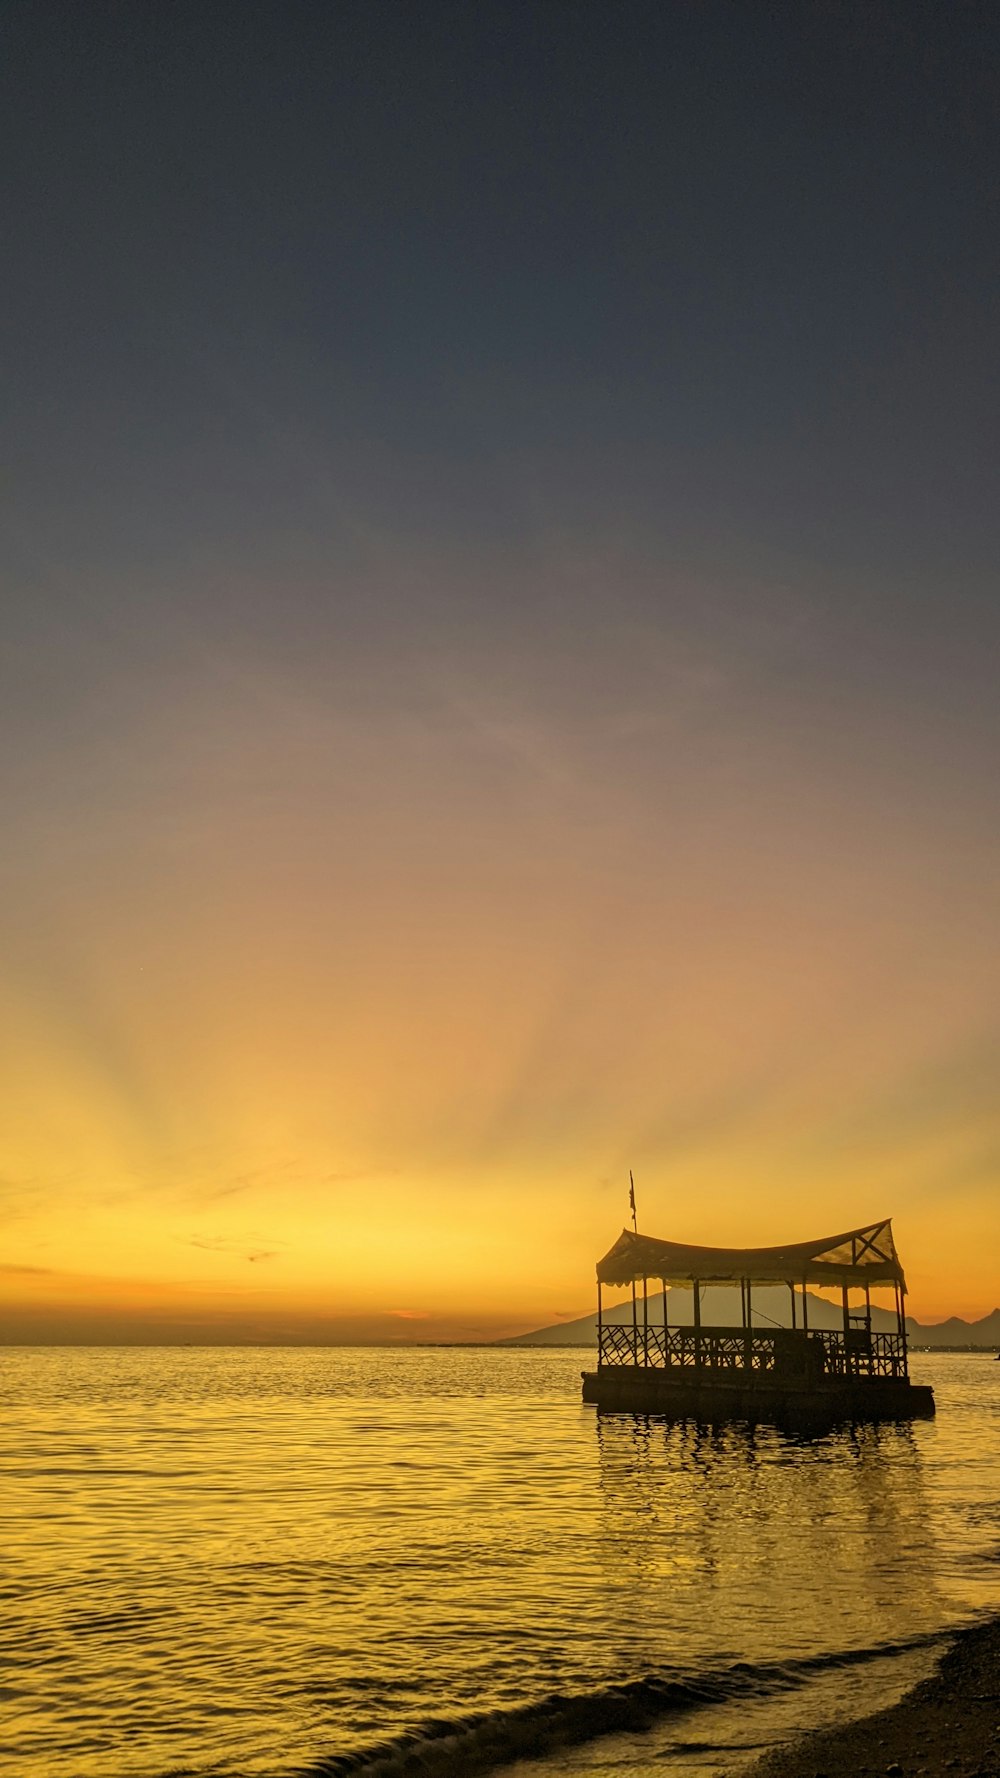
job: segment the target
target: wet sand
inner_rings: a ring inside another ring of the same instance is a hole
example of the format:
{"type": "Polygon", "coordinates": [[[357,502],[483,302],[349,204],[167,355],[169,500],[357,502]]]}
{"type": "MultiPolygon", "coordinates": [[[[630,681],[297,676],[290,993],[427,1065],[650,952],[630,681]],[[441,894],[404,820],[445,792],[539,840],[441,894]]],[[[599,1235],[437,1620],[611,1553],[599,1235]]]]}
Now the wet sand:
{"type": "Polygon", "coordinates": [[[746,1778],[986,1778],[1000,1778],[1000,1618],[960,1633],[946,1652],[937,1671],[894,1706],[853,1723],[799,1738],[772,1751],[752,1768],[746,1778]]]}

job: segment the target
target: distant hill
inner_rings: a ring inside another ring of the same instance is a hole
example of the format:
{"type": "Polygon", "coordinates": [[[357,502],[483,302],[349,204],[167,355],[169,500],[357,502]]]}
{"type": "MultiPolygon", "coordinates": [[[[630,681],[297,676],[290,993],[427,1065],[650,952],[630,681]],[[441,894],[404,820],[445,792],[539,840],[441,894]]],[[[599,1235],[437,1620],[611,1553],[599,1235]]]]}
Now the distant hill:
{"type": "MultiPolygon", "coordinates": [[[[954,1316],[941,1323],[925,1325],[907,1317],[907,1336],[914,1346],[1000,1347],[1000,1309],[994,1309],[989,1316],[970,1323],[954,1316]]],[[[596,1312],[497,1343],[507,1346],[596,1346],[596,1312]]],[[[791,1326],[789,1292],[782,1286],[761,1286],[753,1292],[753,1326],[791,1326]]],[[[706,1287],[702,1302],[702,1322],[713,1327],[741,1324],[739,1291],[722,1286],[706,1287]]],[[[841,1305],[808,1292],[808,1324],[815,1329],[839,1329],[842,1325],[841,1305]]],[[[671,1325],[692,1325],[694,1299],[690,1291],[673,1289],[668,1292],[668,1320],[671,1325]]],[[[604,1321],[625,1324],[632,1322],[631,1298],[604,1310],[604,1321]]],[[[872,1306],[872,1326],[875,1331],[895,1332],[897,1320],[892,1312],[872,1306]]],[[[659,1295],[649,1301],[650,1324],[662,1323],[662,1299],[659,1295]]]]}
{"type": "Polygon", "coordinates": [[[941,1347],[953,1346],[988,1347],[1000,1346],[1000,1309],[995,1308],[989,1315],[971,1323],[954,1316],[941,1323],[925,1325],[908,1318],[907,1323],[908,1334],[913,1344],[941,1347]]]}

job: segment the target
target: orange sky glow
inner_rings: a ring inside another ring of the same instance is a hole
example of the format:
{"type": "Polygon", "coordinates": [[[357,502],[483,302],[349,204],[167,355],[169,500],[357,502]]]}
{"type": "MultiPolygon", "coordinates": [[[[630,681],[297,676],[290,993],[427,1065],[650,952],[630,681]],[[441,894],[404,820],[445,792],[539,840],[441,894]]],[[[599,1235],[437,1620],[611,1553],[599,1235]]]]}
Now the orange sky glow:
{"type": "Polygon", "coordinates": [[[437,661],[417,661],[409,711],[345,711],[321,691],[219,662],[184,697],[130,712],[124,742],[92,763],[100,794],[24,808],[21,849],[6,862],[10,957],[2,1004],[5,1337],[188,1337],[488,1339],[591,1310],[594,1263],[626,1221],[628,1167],[635,1170],[641,1228],[673,1239],[740,1244],[803,1239],[891,1214],[918,1318],[987,1314],[1000,1295],[1000,1132],[994,1072],[1000,965],[990,947],[997,841],[914,763],[891,728],[874,737],[791,701],[779,720],[748,708],[718,663],[659,645],[657,697],[641,681],[650,653],[633,637],[639,697],[566,712],[512,676],[452,682],[437,661]]]}

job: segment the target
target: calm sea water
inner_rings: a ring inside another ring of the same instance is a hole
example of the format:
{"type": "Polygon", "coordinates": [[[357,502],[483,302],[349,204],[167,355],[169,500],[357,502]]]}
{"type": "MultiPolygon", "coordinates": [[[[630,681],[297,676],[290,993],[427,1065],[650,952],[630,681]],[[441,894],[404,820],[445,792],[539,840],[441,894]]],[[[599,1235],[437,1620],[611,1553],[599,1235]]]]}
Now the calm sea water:
{"type": "Polygon", "coordinates": [[[517,1771],[637,1773],[668,1758],[701,1767],[803,1720],[868,1702],[864,1687],[902,1685],[945,1629],[1000,1605],[1000,1367],[987,1357],[915,1357],[914,1375],[937,1389],[936,1421],[834,1433],[816,1440],[597,1415],[579,1402],[580,1352],[456,1350],[8,1349],[1,1356],[3,1756],[29,1778],[160,1778],[167,1774],[285,1775],[319,1769],[399,1771],[398,1737],[432,1770],[465,1772],[483,1739],[500,1754],[542,1745],[546,1754],[517,1771]],[[603,1711],[620,1723],[616,1738],[587,1739],[603,1711]]]}

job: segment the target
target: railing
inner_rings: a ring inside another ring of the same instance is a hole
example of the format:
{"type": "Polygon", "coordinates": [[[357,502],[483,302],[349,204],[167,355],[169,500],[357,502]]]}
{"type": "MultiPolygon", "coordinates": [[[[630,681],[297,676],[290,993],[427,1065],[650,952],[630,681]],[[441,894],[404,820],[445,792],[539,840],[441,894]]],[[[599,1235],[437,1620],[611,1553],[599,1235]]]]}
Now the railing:
{"type": "Polygon", "coordinates": [[[905,1378],[907,1374],[906,1351],[902,1336],[898,1334],[869,1332],[863,1329],[852,1329],[845,1334],[838,1331],[819,1330],[809,1333],[809,1338],[822,1343],[825,1356],[824,1374],[838,1376],[866,1375],[905,1378]]]}
{"type": "Polygon", "coordinates": [[[599,1365],[652,1369],[705,1371],[720,1375],[772,1373],[810,1383],[824,1377],[878,1377],[906,1379],[906,1349],[901,1335],[853,1329],[848,1332],[815,1330],[676,1327],[603,1323],[600,1336],[599,1365]]]}

